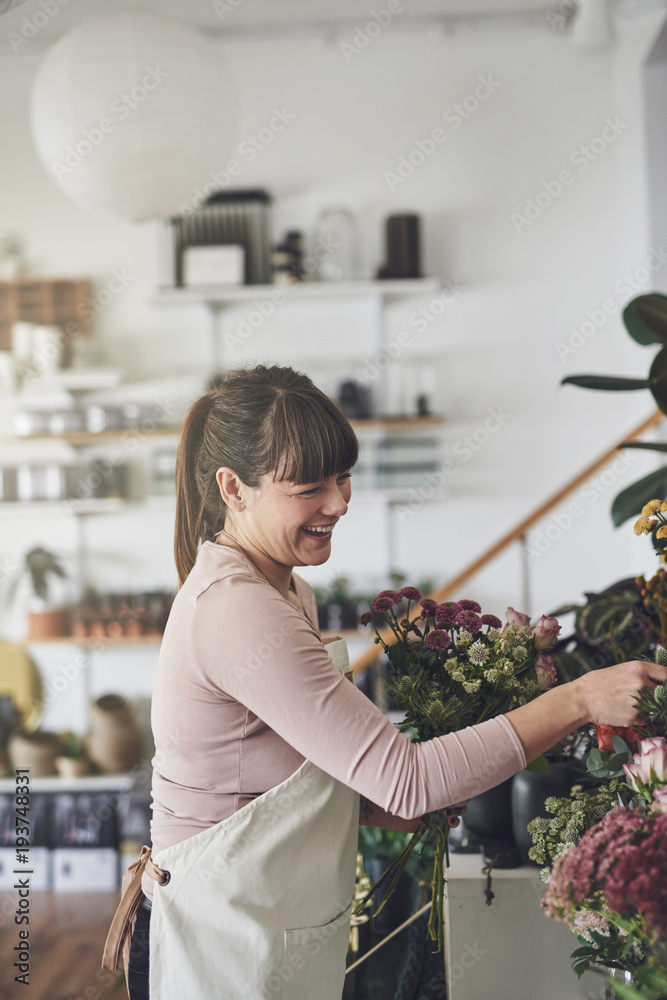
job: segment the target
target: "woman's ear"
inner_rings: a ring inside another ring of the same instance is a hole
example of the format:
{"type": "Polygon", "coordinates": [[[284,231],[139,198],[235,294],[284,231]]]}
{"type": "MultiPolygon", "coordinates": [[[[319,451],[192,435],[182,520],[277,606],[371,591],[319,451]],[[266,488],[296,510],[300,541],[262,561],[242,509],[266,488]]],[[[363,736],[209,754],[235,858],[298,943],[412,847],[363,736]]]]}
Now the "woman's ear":
{"type": "Polygon", "coordinates": [[[220,467],[216,472],[216,478],[222,499],[227,508],[237,512],[244,509],[245,505],[243,494],[243,485],[240,479],[234,471],[227,467],[220,467]]]}

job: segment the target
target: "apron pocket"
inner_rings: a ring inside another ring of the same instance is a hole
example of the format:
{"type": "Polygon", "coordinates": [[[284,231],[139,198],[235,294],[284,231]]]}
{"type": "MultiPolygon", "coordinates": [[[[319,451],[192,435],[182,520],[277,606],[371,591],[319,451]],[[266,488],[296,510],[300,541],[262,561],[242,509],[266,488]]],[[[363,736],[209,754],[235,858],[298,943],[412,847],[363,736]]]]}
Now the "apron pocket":
{"type": "Polygon", "coordinates": [[[350,929],[352,902],[324,925],[284,930],[284,939],[281,1000],[313,1000],[314,995],[320,1000],[340,1000],[343,990],[350,929]]]}

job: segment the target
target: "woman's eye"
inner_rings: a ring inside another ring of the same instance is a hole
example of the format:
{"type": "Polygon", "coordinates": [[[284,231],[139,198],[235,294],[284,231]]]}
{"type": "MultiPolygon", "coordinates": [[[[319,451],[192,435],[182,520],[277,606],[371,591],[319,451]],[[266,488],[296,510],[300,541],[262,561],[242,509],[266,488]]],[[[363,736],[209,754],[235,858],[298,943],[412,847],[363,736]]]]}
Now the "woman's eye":
{"type": "Polygon", "coordinates": [[[338,477],[339,480],[351,479],[352,477],[352,472],[348,472],[338,477]]]}

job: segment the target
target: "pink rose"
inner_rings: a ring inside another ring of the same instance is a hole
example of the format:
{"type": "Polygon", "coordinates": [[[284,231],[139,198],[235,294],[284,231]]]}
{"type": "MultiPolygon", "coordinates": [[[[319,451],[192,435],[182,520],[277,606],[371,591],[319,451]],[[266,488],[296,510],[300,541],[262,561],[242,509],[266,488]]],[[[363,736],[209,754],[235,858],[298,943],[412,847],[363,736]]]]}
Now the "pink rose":
{"type": "Polygon", "coordinates": [[[642,754],[635,754],[631,763],[622,765],[631,788],[638,792],[641,792],[642,785],[647,785],[650,781],[650,775],[644,770],[642,754]]]}
{"type": "Polygon", "coordinates": [[[654,738],[643,739],[640,744],[640,753],[643,763],[643,768],[649,777],[649,781],[662,783],[667,782],[667,741],[661,737],[652,737],[654,738]]]}
{"type": "Polygon", "coordinates": [[[538,685],[538,689],[544,691],[557,683],[557,671],[552,657],[544,654],[540,653],[535,662],[535,669],[538,685]]]}
{"type": "Polygon", "coordinates": [[[657,812],[663,813],[667,813],[667,785],[662,785],[664,786],[654,789],[653,794],[654,807],[657,812]]]}
{"type": "Polygon", "coordinates": [[[632,762],[623,766],[630,785],[636,791],[640,791],[639,781],[648,787],[657,782],[663,783],[667,781],[667,741],[660,736],[641,740],[639,747],[640,752],[634,755],[632,762]]]}
{"type": "Polygon", "coordinates": [[[530,625],[530,616],[524,614],[516,611],[512,607],[508,607],[505,616],[507,625],[516,624],[523,626],[530,625]]]}
{"type": "Polygon", "coordinates": [[[555,643],[559,634],[561,627],[556,618],[543,615],[534,630],[534,637],[536,649],[541,650],[546,650],[551,648],[555,643]]]}

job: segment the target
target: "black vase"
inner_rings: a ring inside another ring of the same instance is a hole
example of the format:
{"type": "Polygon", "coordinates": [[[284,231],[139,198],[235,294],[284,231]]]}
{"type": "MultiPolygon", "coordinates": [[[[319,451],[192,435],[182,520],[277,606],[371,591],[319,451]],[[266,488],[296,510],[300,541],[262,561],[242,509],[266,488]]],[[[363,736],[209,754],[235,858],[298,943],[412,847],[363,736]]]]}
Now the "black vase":
{"type": "Polygon", "coordinates": [[[512,779],[509,779],[481,794],[473,797],[469,801],[463,818],[466,828],[483,841],[501,841],[512,842],[513,838],[512,811],[512,779]]]}
{"type": "Polygon", "coordinates": [[[576,761],[550,762],[548,773],[532,772],[524,769],[516,774],[512,780],[511,798],[513,831],[516,844],[525,856],[533,845],[533,840],[527,829],[528,823],[537,817],[549,816],[545,808],[545,800],[551,796],[566,797],[573,786],[581,782],[587,774],[582,764],[576,761]]]}

